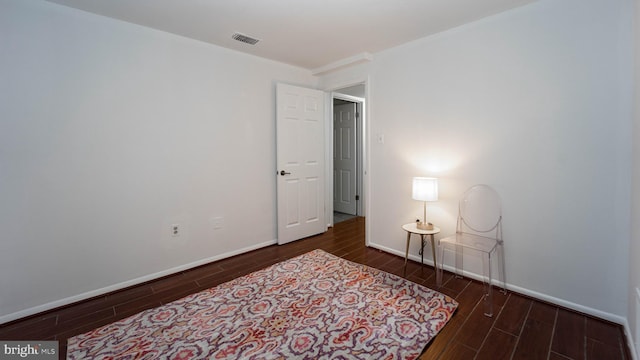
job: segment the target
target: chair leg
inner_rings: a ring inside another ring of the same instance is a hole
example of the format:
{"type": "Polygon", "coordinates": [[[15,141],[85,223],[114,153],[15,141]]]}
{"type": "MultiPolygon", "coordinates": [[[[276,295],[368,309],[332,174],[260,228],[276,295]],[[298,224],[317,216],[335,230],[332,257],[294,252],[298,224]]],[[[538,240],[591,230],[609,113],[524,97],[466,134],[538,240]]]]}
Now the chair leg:
{"type": "Polygon", "coordinates": [[[439,265],[436,269],[437,273],[436,282],[437,280],[437,286],[440,287],[442,286],[443,276],[444,259],[444,255],[445,245],[441,244],[439,244],[440,256],[440,260],[439,265]]]}
{"type": "Polygon", "coordinates": [[[463,263],[464,255],[464,248],[461,246],[456,245],[455,248],[455,257],[456,255],[455,264],[456,270],[454,275],[458,278],[463,278],[463,271],[464,267],[463,263]]]}
{"type": "Polygon", "coordinates": [[[498,255],[498,267],[499,275],[502,281],[502,291],[505,295],[507,294],[506,283],[505,261],[504,258],[504,250],[503,246],[500,242],[497,247],[498,255]]]}
{"type": "Polygon", "coordinates": [[[485,311],[484,315],[489,317],[493,317],[493,304],[492,281],[491,256],[491,253],[487,253],[486,261],[483,256],[483,264],[485,275],[489,276],[488,277],[488,282],[485,282],[485,276],[483,276],[483,285],[485,289],[485,299],[484,297],[485,305],[485,311]]]}

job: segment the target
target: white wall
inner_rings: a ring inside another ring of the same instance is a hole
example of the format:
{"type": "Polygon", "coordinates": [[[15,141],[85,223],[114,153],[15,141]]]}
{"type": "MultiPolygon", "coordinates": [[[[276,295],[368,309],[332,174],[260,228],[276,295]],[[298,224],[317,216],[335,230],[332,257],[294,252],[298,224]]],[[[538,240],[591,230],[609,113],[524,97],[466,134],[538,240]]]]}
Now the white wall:
{"type": "MultiPolygon", "coordinates": [[[[631,67],[632,45],[630,0],[542,0],[533,4],[376,54],[372,63],[326,77],[321,82],[326,87],[366,72],[370,78],[370,210],[368,214],[369,238],[373,245],[402,253],[405,236],[399,227],[421,213],[422,203],[411,200],[411,177],[416,176],[435,176],[440,178],[440,202],[428,204],[427,215],[446,235],[454,232],[458,197],[468,187],[477,183],[486,183],[496,188],[503,200],[508,283],[515,289],[617,321],[622,322],[627,312],[628,256],[630,229],[631,67]],[[377,142],[378,135],[384,135],[384,143],[377,142]]],[[[413,243],[412,253],[417,255],[417,241],[413,243]]],[[[472,265],[471,270],[481,274],[481,268],[472,265]]]]}
{"type": "Polygon", "coordinates": [[[631,331],[631,336],[635,344],[636,351],[640,350],[640,345],[637,341],[640,337],[638,330],[640,323],[638,319],[640,316],[640,309],[637,305],[640,301],[640,221],[638,221],[640,214],[640,26],[639,22],[640,18],[640,0],[634,0],[635,9],[634,30],[635,59],[634,68],[635,72],[634,77],[635,81],[633,135],[633,163],[632,192],[631,235],[629,257],[630,270],[629,270],[628,313],[629,327],[631,331]]]}
{"type": "Polygon", "coordinates": [[[0,202],[0,318],[1,322],[193,264],[272,243],[276,238],[275,129],[274,84],[279,81],[313,87],[315,80],[308,71],[234,52],[196,41],[37,0],[0,0],[0,202]],[[180,223],[182,236],[170,237],[170,224],[180,223]],[[211,222],[213,217],[224,217],[222,230],[214,230],[211,222]]]}
{"type": "Polygon", "coordinates": [[[364,98],[366,97],[364,84],[358,84],[360,85],[351,86],[347,88],[339,89],[337,92],[341,94],[364,98]]]}

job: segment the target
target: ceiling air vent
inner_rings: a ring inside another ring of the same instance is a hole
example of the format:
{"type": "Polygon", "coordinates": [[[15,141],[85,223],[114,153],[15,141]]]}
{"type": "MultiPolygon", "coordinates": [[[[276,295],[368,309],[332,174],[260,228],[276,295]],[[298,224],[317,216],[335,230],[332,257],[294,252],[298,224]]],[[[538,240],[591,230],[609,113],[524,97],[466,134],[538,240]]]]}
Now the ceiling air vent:
{"type": "Polygon", "coordinates": [[[237,32],[232,35],[232,38],[238,41],[252,45],[254,45],[260,41],[259,39],[256,39],[246,35],[239,33],[238,34],[237,32]]]}

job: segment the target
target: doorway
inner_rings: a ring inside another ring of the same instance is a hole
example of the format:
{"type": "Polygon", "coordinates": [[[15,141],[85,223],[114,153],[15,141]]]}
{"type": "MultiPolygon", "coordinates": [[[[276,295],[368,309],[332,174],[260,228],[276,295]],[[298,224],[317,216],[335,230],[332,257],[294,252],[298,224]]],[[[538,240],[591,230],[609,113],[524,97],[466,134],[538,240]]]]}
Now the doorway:
{"type": "Polygon", "coordinates": [[[333,224],[359,216],[364,216],[363,180],[364,176],[363,158],[365,85],[363,84],[356,85],[336,90],[332,94],[333,128],[332,136],[333,148],[333,218],[333,224]]]}

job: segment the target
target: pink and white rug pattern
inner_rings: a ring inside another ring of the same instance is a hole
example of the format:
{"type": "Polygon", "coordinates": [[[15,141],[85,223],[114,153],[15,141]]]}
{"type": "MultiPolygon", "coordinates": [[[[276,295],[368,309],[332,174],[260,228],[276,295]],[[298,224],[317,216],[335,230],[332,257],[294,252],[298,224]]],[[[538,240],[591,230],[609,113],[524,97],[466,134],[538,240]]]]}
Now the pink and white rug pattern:
{"type": "Polygon", "coordinates": [[[146,311],[69,339],[67,359],[389,359],[415,359],[451,317],[458,305],[456,301],[445,295],[391,274],[342,259],[320,250],[315,250],[207,290],[196,293],[166,305],[146,311]]]}

